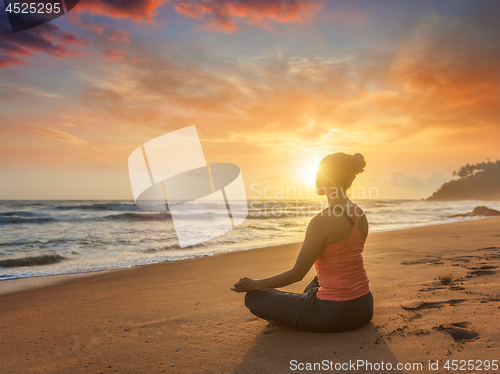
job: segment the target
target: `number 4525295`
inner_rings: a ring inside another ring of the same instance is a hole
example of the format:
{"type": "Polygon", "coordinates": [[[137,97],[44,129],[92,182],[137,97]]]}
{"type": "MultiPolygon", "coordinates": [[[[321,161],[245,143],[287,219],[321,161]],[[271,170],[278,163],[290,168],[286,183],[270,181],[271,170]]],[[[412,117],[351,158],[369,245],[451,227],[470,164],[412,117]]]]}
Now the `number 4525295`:
{"type": "Polygon", "coordinates": [[[20,3],[22,4],[16,3],[9,3],[6,9],[7,12],[19,13],[23,14],[34,13],[40,14],[45,13],[60,13],[61,11],[60,3],[20,3]]]}
{"type": "Polygon", "coordinates": [[[444,366],[443,365],[444,369],[456,371],[459,370],[473,370],[477,371],[482,370],[498,370],[499,366],[498,365],[498,360],[466,360],[447,360],[444,366]]]}

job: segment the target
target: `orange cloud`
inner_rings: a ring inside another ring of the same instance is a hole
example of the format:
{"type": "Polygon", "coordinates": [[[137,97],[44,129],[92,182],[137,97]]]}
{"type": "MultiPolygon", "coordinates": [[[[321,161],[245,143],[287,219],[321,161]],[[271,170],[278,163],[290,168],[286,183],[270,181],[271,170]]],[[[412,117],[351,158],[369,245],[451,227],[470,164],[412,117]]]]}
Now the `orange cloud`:
{"type": "Polygon", "coordinates": [[[136,21],[141,21],[145,19],[148,23],[153,23],[152,19],[157,13],[157,9],[164,4],[167,0],[151,0],[129,1],[99,0],[93,1],[81,1],[78,6],[74,9],[79,12],[89,11],[93,15],[97,14],[110,16],[114,18],[123,19],[130,18],[136,21]]]}
{"type": "Polygon", "coordinates": [[[72,135],[62,131],[50,128],[38,128],[31,130],[44,137],[61,141],[73,145],[84,145],[86,142],[72,135]]]}
{"type": "Polygon", "coordinates": [[[397,111],[411,114],[415,125],[419,128],[434,126],[443,126],[452,129],[474,126],[493,126],[498,123],[500,88],[499,80],[500,74],[500,51],[498,47],[497,25],[485,31],[485,25],[480,29],[476,23],[456,21],[446,28],[441,28],[440,19],[424,19],[416,28],[411,38],[399,49],[387,71],[381,75],[382,82],[391,85],[393,89],[391,93],[386,93],[378,98],[378,103],[393,112],[397,111]]]}
{"type": "Polygon", "coordinates": [[[204,19],[203,28],[207,30],[217,30],[225,32],[233,32],[236,28],[236,21],[231,17],[245,18],[248,24],[259,25],[265,27],[269,27],[271,21],[282,22],[296,22],[301,20],[305,17],[309,17],[322,6],[316,3],[313,7],[312,2],[306,1],[268,0],[245,1],[241,0],[234,1],[212,0],[200,2],[193,2],[189,0],[184,0],[174,6],[177,12],[191,18],[204,19]]]}

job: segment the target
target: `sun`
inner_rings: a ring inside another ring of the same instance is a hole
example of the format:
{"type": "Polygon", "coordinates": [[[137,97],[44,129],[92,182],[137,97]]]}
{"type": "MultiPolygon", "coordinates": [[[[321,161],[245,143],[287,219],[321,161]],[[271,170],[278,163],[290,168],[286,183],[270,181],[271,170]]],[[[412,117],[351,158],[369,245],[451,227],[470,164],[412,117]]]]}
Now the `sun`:
{"type": "Polygon", "coordinates": [[[299,179],[301,183],[308,185],[315,185],[316,181],[318,167],[319,161],[315,159],[311,159],[306,161],[299,166],[297,173],[299,179]]]}

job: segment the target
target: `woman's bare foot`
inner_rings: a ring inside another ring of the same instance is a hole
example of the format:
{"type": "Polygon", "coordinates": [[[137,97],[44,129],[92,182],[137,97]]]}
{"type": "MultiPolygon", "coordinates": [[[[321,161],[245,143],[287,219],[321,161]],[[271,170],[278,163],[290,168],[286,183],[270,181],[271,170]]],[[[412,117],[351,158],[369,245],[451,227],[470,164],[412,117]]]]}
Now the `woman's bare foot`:
{"type": "Polygon", "coordinates": [[[282,326],[283,326],[282,324],[275,321],[269,320],[267,320],[268,324],[266,327],[282,326]]]}

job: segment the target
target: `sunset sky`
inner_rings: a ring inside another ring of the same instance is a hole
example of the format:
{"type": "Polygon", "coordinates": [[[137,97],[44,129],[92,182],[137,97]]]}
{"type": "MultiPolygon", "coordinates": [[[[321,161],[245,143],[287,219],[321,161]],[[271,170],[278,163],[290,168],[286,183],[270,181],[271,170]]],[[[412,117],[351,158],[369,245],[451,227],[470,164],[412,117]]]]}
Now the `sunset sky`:
{"type": "Polygon", "coordinates": [[[207,162],[230,162],[240,166],[250,199],[255,197],[249,186],[257,182],[261,187],[311,186],[319,160],[332,152],[363,153],[367,162],[365,172],[357,177],[353,188],[376,187],[379,193],[371,198],[396,199],[427,198],[463,164],[500,159],[500,1],[462,0],[340,1],[219,1],[178,1],[152,0],[134,1],[82,0],[71,12],[45,25],[12,34],[3,3],[0,7],[0,174],[0,199],[132,199],[127,160],[132,151],[150,139],[187,126],[196,125],[207,162]]]}

